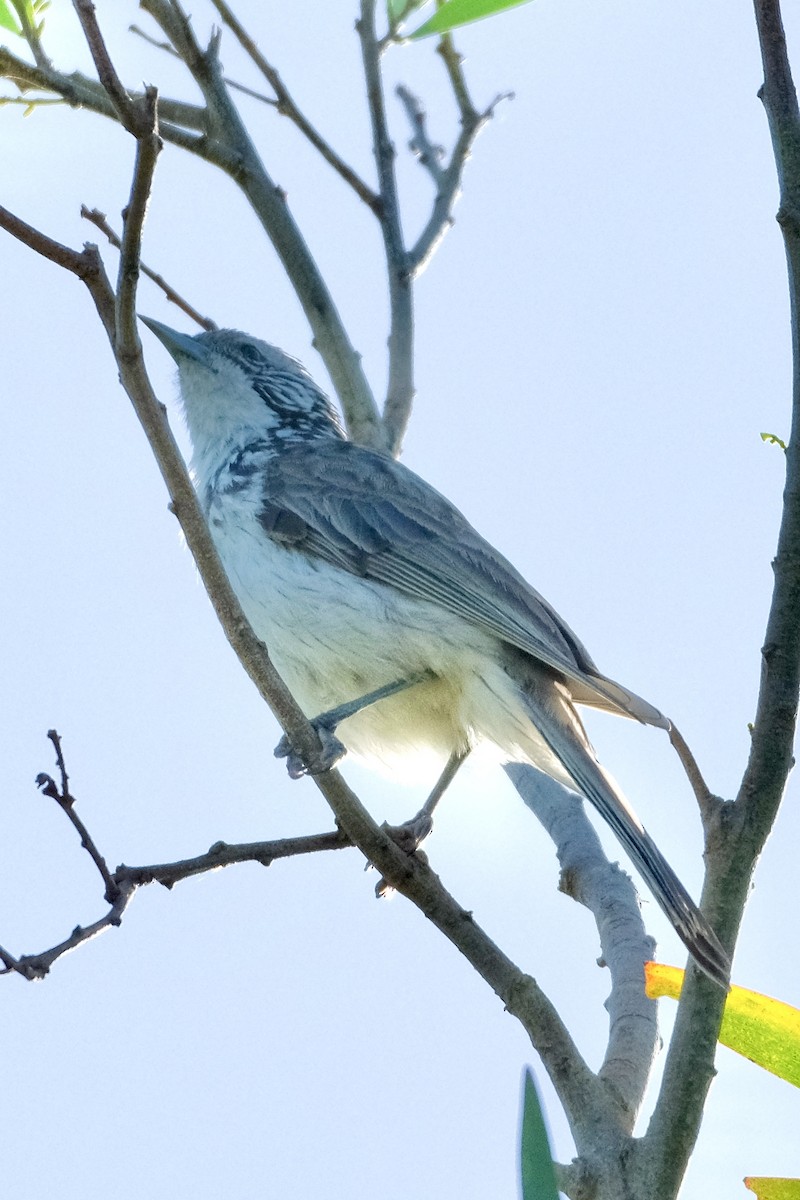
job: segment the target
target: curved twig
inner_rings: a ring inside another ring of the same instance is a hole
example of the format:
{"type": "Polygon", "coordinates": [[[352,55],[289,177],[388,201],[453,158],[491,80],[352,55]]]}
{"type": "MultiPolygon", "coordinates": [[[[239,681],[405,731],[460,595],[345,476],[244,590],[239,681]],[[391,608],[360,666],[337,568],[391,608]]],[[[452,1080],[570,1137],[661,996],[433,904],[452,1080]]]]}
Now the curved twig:
{"type": "Polygon", "coordinates": [[[275,92],[276,99],[272,102],[279,113],[291,120],[322,157],[376,215],[380,213],[381,203],[380,198],[352,168],[337,154],[300,110],[290,94],[277,70],[269,63],[228,5],[224,0],[211,0],[224,23],[228,26],[243,48],[275,92]]]}
{"type": "Polygon", "coordinates": [[[708,787],[692,752],[682,735],[673,722],[671,722],[668,736],[671,744],[676,752],[694,793],[700,813],[704,831],[708,835],[718,817],[720,808],[725,803],[721,798],[713,794],[708,787]]]}
{"type": "MultiPolygon", "coordinates": [[[[158,273],[153,271],[141,261],[140,271],[153,281],[164,293],[166,298],[206,331],[216,330],[218,326],[212,319],[203,316],[186,300],[158,273]]],[[[85,205],[81,205],[81,217],[93,224],[102,232],[113,247],[120,249],[122,244],[120,239],[108,222],[106,214],[96,209],[90,209],[85,205]]]]}

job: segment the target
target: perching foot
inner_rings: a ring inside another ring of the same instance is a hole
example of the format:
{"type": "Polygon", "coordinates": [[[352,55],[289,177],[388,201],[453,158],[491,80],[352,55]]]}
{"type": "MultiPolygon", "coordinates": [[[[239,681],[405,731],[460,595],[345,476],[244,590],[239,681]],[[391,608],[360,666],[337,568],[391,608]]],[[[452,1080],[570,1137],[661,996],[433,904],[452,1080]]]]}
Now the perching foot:
{"type": "Polygon", "coordinates": [[[274,751],[275,757],[287,759],[287,771],[291,779],[298,779],[307,774],[314,775],[323,774],[337,764],[347,754],[343,744],[336,736],[327,718],[327,713],[310,721],[322,743],[320,753],[311,761],[305,761],[290,743],[286,734],[282,737],[274,751]]]}

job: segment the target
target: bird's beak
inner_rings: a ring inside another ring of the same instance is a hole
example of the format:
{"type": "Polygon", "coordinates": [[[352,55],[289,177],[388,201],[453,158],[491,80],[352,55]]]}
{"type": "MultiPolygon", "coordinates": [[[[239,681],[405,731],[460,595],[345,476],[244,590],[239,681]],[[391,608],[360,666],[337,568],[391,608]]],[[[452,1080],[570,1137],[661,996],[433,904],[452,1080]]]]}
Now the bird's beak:
{"type": "Polygon", "coordinates": [[[192,336],[179,332],[156,320],[140,314],[140,319],[158,338],[176,362],[180,365],[181,360],[188,358],[202,362],[206,362],[206,354],[205,347],[192,336]]]}

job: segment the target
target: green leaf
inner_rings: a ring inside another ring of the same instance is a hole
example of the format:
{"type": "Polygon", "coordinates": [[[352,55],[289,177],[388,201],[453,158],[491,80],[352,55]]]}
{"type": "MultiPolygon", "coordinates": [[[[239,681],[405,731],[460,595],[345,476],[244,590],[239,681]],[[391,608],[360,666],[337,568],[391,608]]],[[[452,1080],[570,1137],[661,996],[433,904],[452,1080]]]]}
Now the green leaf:
{"type": "Polygon", "coordinates": [[[405,20],[412,12],[428,3],[428,0],[387,0],[387,16],[390,24],[395,25],[401,21],[405,20]]]}
{"type": "Polygon", "coordinates": [[[761,432],[760,436],[763,442],[778,445],[784,452],[787,450],[787,446],[786,442],[776,435],[766,432],[761,432]]]}
{"type": "Polygon", "coordinates": [[[410,35],[414,39],[448,32],[456,27],[488,17],[512,7],[529,2],[529,0],[446,0],[436,14],[410,35]]]}
{"type": "MultiPolygon", "coordinates": [[[[719,1037],[720,1042],[763,1068],[800,1088],[800,1010],[761,994],[738,987],[732,987],[727,999],[719,1037]]],[[[681,969],[648,962],[645,967],[646,993],[652,1000],[664,995],[677,999],[680,994],[684,973],[681,969]]]]}
{"type": "Polygon", "coordinates": [[[522,1196],[523,1200],[558,1200],[559,1194],[556,1182],[545,1121],[534,1080],[530,1069],[526,1068],[524,1080],[523,1110],[521,1128],[521,1144],[520,1151],[522,1196]]]}
{"type": "Polygon", "coordinates": [[[758,1200],[800,1200],[800,1180],[779,1178],[749,1177],[744,1181],[747,1188],[756,1193],[758,1200]]]}
{"type": "Polygon", "coordinates": [[[22,30],[17,21],[8,4],[7,0],[0,0],[0,27],[10,31],[18,36],[22,36],[22,30]]]}

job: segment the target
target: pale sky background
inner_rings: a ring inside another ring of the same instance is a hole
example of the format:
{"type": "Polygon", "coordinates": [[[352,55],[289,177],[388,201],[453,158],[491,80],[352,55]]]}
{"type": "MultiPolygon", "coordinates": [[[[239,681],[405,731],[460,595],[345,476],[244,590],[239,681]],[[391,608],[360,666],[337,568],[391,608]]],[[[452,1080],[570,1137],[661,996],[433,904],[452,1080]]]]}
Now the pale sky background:
{"type": "MultiPolygon", "coordinates": [[[[604,670],[650,699],[678,722],[715,792],[733,794],[749,748],[783,477],[782,453],[758,434],[788,434],[790,365],[785,272],[753,14],[746,3],[542,0],[459,34],[476,103],[515,90],[477,144],[454,229],[418,286],[418,398],[404,460],[450,497],[568,619],[604,670]]],[[[138,895],[121,927],[60,962],[44,984],[2,978],[4,1185],[9,1197],[258,1197],[495,1200],[516,1195],[518,1099],[522,1066],[532,1062],[546,1100],[558,1157],[571,1158],[570,1137],[524,1033],[456,952],[402,898],[378,904],[355,851],[262,867],[248,866],[138,895]]],[[[40,951],[103,913],[100,882],[67,821],[33,786],[36,772],[54,770],[46,729],[60,730],[80,811],[112,866],[192,856],[212,844],[326,830],[332,821],[312,782],[290,783],[271,753],[279,735],[216,625],[84,288],[4,235],[2,455],[5,483],[2,655],[0,941],[15,953],[40,951]]],[[[607,987],[590,915],[559,893],[552,845],[500,773],[471,769],[444,801],[429,851],[435,870],[485,929],[553,997],[593,1067],[603,1054],[607,987]]],[[[160,158],[144,257],[217,322],[246,329],[298,355],[326,383],[302,311],[234,185],[171,146],[160,158]]],[[[377,223],[286,122],[253,101],[242,102],[269,170],[283,187],[378,389],[385,378],[385,297],[377,223]]],[[[96,235],[77,215],[82,201],[117,217],[128,195],[133,142],[109,121],[58,107],[25,118],[14,106],[0,111],[5,205],[73,247],[96,235]]],[[[373,177],[352,4],[248,2],[237,8],[308,115],[363,174],[373,177]]],[[[683,1196],[745,1197],[744,1174],[800,1175],[798,1092],[724,1050],[683,1196]]],[[[590,723],[600,753],[691,890],[700,890],[700,832],[694,799],[663,734],[599,716],[590,723]]],[[[796,909],[798,794],[794,783],[760,866],[735,965],[734,981],[800,1004],[796,909]]],[[[98,3],[99,14],[129,85],[156,82],[168,96],[195,97],[179,66],[124,30],[141,17],[133,3],[98,3]]],[[[432,41],[393,52],[388,73],[425,97],[434,139],[451,141],[456,121],[432,41]]],[[[345,764],[345,772],[378,819],[402,820],[419,806],[416,792],[345,764]]],[[[428,212],[430,182],[407,154],[403,112],[389,99],[410,232],[428,212]]],[[[57,0],[47,18],[49,52],[64,69],[89,68],[71,6],[57,0]]],[[[152,377],[178,426],[172,363],[147,334],[152,377]]],[[[644,894],[661,961],[683,963],[681,945],[644,894]]],[[[145,282],[140,310],[183,328],[190,325],[145,282]]],[[[226,36],[222,59],[236,78],[260,86],[226,36]]],[[[210,30],[210,6],[195,4],[197,29],[210,30]]]]}

